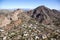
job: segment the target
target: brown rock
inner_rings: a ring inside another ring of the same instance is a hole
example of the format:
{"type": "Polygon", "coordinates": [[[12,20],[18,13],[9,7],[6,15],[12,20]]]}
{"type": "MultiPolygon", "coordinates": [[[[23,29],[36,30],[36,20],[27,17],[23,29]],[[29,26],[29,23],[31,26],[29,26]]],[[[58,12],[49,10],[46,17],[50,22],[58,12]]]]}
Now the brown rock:
{"type": "MultiPolygon", "coordinates": [[[[32,16],[30,17],[34,18],[41,23],[48,24],[53,24],[53,21],[56,21],[60,20],[60,12],[54,9],[55,10],[52,10],[44,6],[40,6],[38,7],[33,10],[27,12],[29,16],[32,16]]],[[[59,21],[59,22],[60,22],[60,21],[59,21]]]]}

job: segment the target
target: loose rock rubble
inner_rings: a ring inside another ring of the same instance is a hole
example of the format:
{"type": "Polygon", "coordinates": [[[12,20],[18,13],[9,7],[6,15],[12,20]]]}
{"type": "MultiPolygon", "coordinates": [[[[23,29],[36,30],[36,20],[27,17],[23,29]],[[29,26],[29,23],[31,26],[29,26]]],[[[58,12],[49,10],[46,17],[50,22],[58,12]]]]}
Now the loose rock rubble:
{"type": "Polygon", "coordinates": [[[17,26],[14,27],[10,30],[4,33],[5,32],[1,31],[1,35],[0,40],[3,38],[3,40],[59,40],[60,38],[60,36],[59,35],[54,33],[54,31],[48,29],[43,26],[45,25],[39,24],[36,20],[33,19],[29,20],[29,21],[25,23],[26,22],[22,22],[22,24],[20,26],[19,24],[17,28],[17,26]],[[37,22],[37,24],[35,23],[37,22]],[[16,28],[15,29],[15,27],[16,27],[16,28]]]}

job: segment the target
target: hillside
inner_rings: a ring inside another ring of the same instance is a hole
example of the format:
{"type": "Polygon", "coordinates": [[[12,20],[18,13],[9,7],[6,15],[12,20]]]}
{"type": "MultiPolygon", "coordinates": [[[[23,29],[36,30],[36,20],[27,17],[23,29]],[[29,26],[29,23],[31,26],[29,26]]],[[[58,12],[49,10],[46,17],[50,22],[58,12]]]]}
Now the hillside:
{"type": "Polygon", "coordinates": [[[13,11],[10,12],[6,11],[4,13],[6,12],[6,14],[2,14],[2,11],[0,11],[0,15],[1,13],[0,18],[0,40],[60,40],[60,12],[59,11],[54,9],[50,9],[44,6],[40,6],[32,10],[26,11],[21,9],[17,9],[13,11]]]}
{"type": "Polygon", "coordinates": [[[50,9],[44,6],[40,6],[28,12],[29,16],[32,16],[30,17],[34,18],[41,23],[48,24],[52,24],[58,26],[60,25],[60,20],[59,22],[60,18],[60,11],[54,9],[50,9]]]}

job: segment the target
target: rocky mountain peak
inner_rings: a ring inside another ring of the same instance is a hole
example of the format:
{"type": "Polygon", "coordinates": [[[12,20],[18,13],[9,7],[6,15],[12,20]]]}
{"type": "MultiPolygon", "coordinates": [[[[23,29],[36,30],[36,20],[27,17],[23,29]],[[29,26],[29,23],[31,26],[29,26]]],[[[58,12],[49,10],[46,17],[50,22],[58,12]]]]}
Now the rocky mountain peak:
{"type": "Polygon", "coordinates": [[[43,5],[42,6],[38,6],[37,8],[34,9],[43,10],[49,10],[49,8],[43,5]]]}
{"type": "Polygon", "coordinates": [[[56,11],[58,10],[53,10],[44,6],[38,6],[38,7],[28,12],[32,18],[34,18],[40,22],[41,23],[50,24],[51,22],[51,25],[53,20],[54,22],[56,18],[59,18],[60,14],[59,16],[60,12],[56,11]]]}

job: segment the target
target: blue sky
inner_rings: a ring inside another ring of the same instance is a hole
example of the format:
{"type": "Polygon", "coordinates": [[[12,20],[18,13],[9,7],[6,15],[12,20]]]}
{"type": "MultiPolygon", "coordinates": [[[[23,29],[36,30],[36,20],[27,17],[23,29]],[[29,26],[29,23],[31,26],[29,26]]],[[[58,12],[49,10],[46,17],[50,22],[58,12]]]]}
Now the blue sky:
{"type": "Polygon", "coordinates": [[[11,9],[22,8],[26,8],[33,9],[39,6],[44,5],[49,8],[52,9],[56,9],[60,10],[60,0],[0,0],[0,9],[11,9]]]}

